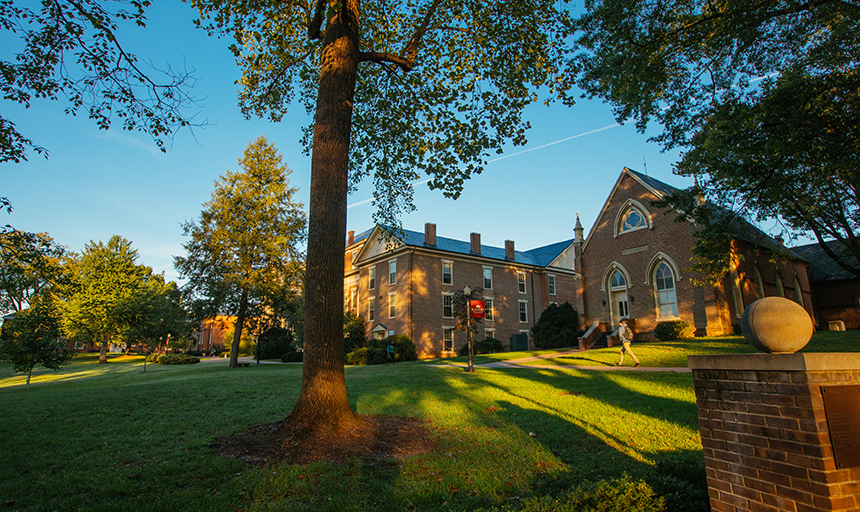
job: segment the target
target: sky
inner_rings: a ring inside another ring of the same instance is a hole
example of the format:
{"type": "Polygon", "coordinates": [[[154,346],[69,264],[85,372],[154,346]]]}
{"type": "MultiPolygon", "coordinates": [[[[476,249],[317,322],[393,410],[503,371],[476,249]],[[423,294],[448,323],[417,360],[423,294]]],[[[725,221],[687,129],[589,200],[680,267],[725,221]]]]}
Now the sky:
{"type": "MultiPolygon", "coordinates": [[[[162,154],[148,135],[112,128],[104,132],[83,113],[75,117],[64,114],[65,101],[35,100],[28,109],[0,99],[4,117],[15,123],[20,133],[49,150],[49,158],[31,153],[28,162],[0,164],[0,195],[12,201],[14,212],[0,214],[0,225],[9,224],[24,231],[45,232],[73,251],[80,252],[89,241],[106,241],[115,234],[125,237],[139,253],[138,263],[149,265],[169,279],[178,279],[172,257],[183,254],[182,222],[198,219],[203,205],[211,196],[214,181],[227,171],[239,171],[237,161],[250,141],[262,134],[282,152],[284,162],[292,169],[291,184],[299,188],[296,199],[308,205],[310,178],[310,157],[305,155],[299,139],[310,119],[299,105],[278,123],[242,117],[237,100],[239,69],[227,47],[230,41],[211,38],[191,24],[196,11],[178,0],[164,0],[149,8],[147,28],[121,27],[118,39],[137,57],[158,67],[188,68],[198,80],[192,93],[197,99],[195,119],[206,126],[179,131],[162,154]]],[[[423,184],[416,186],[415,201],[418,210],[402,218],[403,228],[422,231],[426,222],[436,223],[438,236],[467,240],[472,232],[482,233],[482,244],[503,247],[505,240],[515,240],[517,250],[526,250],[572,238],[577,211],[587,234],[625,165],[679,188],[692,185],[692,180],[671,173],[679,152],[662,153],[660,145],[647,140],[658,131],[640,134],[631,123],[617,124],[608,105],[596,100],[581,100],[573,107],[534,105],[526,113],[532,125],[526,146],[506,147],[504,154],[492,157],[482,174],[469,180],[459,200],[450,200],[423,184]]],[[[373,227],[372,184],[369,180],[349,197],[348,229],[358,233],[373,227]]],[[[16,40],[0,31],[0,48],[15,48],[16,40]]]]}

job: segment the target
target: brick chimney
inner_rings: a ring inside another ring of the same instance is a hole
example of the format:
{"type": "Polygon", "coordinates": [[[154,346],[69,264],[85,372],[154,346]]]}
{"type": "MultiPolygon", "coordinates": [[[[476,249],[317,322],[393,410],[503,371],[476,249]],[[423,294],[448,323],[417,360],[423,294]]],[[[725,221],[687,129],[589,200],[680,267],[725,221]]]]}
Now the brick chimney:
{"type": "Polygon", "coordinates": [[[471,243],[470,248],[470,252],[473,254],[481,254],[481,237],[480,233],[471,233],[470,238],[471,243]]]}
{"type": "Polygon", "coordinates": [[[354,242],[354,234],[355,234],[354,230],[349,230],[348,233],[348,237],[347,246],[352,245],[354,242]]]}
{"type": "Polygon", "coordinates": [[[510,240],[505,240],[505,259],[511,261],[515,260],[515,245],[514,241],[510,240]]]}
{"type": "Polygon", "coordinates": [[[436,246],[436,223],[425,223],[424,236],[424,244],[428,246],[436,246]]]}

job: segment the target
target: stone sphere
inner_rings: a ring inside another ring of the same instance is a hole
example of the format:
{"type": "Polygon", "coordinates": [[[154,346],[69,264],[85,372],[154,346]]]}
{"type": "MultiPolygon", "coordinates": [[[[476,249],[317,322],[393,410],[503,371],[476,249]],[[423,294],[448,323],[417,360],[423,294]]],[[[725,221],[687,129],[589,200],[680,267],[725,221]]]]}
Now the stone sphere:
{"type": "Polygon", "coordinates": [[[788,299],[780,297],[766,297],[752,303],[744,312],[741,319],[741,328],[744,336],[749,343],[760,351],[771,353],[793,353],[804,347],[809,341],[813,333],[813,325],[810,316],[802,306],[788,299]]]}

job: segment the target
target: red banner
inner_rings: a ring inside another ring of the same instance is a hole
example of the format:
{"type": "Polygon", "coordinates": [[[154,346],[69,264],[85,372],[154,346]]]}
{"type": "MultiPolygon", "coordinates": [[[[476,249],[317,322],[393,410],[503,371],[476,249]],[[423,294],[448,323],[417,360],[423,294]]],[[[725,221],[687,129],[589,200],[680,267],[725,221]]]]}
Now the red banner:
{"type": "Polygon", "coordinates": [[[485,314],[485,304],[484,300],[471,300],[470,302],[471,318],[484,318],[485,314]]]}

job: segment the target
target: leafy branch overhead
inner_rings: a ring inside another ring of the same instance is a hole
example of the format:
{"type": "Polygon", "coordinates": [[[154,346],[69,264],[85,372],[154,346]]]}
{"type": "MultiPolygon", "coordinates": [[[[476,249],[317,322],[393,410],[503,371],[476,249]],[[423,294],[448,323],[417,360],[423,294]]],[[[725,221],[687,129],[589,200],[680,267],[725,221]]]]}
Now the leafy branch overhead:
{"type": "MultiPolygon", "coordinates": [[[[499,2],[438,0],[426,1],[364,1],[360,9],[358,67],[352,113],[350,148],[350,182],[353,187],[366,177],[374,178],[378,224],[398,226],[398,214],[411,211],[412,183],[424,176],[430,177],[429,186],[453,198],[459,197],[466,179],[482,170],[488,156],[500,152],[507,143],[525,144],[528,124],[522,117],[523,109],[543,97],[556,97],[571,103],[572,76],[567,72],[569,15],[564,3],[542,0],[499,2]]],[[[190,0],[202,15],[198,23],[211,33],[233,38],[232,50],[242,70],[239,99],[243,113],[279,121],[297,98],[311,114],[316,108],[324,34],[341,2],[305,1],[278,2],[190,0]]],[[[304,139],[307,149],[312,144],[310,127],[304,139]]]]}
{"type": "MultiPolygon", "coordinates": [[[[577,78],[588,96],[609,100],[619,121],[634,120],[641,131],[653,120],[665,128],[655,139],[668,148],[684,148],[676,173],[697,177],[701,190],[717,210],[732,211],[751,221],[777,220],[773,231],[786,238],[814,235],[825,252],[844,269],[860,277],[860,210],[858,153],[860,34],[860,5],[842,0],[799,1],[795,0],[729,1],[679,0],[648,1],[587,0],[585,13],[576,23],[581,51],[576,58],[577,78]],[[827,240],[834,241],[839,248],[833,250],[827,240]]],[[[705,259],[727,241],[717,233],[726,223],[718,222],[699,238],[705,259]]],[[[726,265],[716,264],[713,270],[724,273],[726,265]]]]}
{"type": "MultiPolygon", "coordinates": [[[[135,55],[130,53],[120,44],[117,34],[124,25],[146,26],[145,10],[150,4],[149,0],[127,2],[122,0],[44,0],[38,9],[10,1],[0,2],[0,26],[6,35],[8,55],[12,54],[15,58],[0,61],[0,89],[4,99],[29,107],[33,101],[41,99],[57,101],[64,95],[69,103],[64,112],[75,115],[82,110],[104,130],[117,120],[125,130],[144,132],[152,136],[160,149],[164,152],[164,138],[170,136],[178,128],[191,125],[192,120],[182,112],[195,102],[188,94],[195,82],[189,72],[170,69],[160,70],[149,64],[144,67],[135,55]]],[[[0,116],[0,162],[27,160],[28,151],[47,154],[47,149],[20,133],[12,120],[0,116]]]]}

